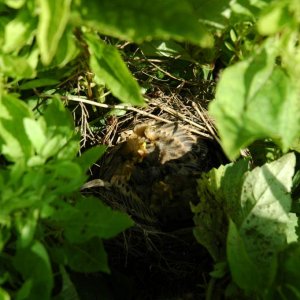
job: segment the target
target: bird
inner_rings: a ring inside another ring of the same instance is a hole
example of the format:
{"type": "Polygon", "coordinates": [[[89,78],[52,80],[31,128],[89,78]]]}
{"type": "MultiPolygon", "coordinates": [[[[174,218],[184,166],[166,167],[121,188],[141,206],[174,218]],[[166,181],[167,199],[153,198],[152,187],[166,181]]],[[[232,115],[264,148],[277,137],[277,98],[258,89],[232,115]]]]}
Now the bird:
{"type": "Polygon", "coordinates": [[[187,130],[181,125],[176,122],[164,124],[160,122],[145,122],[135,126],[130,132],[125,134],[125,139],[114,147],[103,159],[99,174],[99,187],[106,202],[115,203],[118,207],[122,207],[135,218],[142,219],[149,223],[158,223],[163,226],[173,223],[179,223],[191,217],[190,202],[198,202],[196,178],[206,169],[206,159],[208,152],[208,147],[204,141],[187,130]]]}

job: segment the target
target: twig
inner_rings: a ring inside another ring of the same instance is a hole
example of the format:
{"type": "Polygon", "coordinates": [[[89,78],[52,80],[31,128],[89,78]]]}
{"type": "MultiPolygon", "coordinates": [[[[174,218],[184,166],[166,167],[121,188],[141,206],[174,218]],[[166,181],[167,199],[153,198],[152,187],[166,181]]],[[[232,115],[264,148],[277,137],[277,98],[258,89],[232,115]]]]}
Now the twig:
{"type": "Polygon", "coordinates": [[[220,145],[221,143],[221,142],[219,138],[216,134],[214,129],[210,126],[210,122],[207,121],[205,117],[204,117],[202,112],[200,110],[197,104],[196,103],[192,101],[192,105],[193,107],[196,111],[203,122],[205,123],[208,130],[214,138],[220,145]]]}

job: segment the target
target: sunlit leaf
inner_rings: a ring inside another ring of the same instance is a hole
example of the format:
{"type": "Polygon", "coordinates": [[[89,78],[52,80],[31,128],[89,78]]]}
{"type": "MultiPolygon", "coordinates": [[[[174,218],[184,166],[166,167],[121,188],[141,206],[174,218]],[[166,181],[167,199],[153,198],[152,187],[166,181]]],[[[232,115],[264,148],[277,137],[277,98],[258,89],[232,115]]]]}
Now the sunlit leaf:
{"type": "Polygon", "coordinates": [[[136,81],[133,77],[125,64],[116,48],[112,46],[106,44],[94,35],[90,34],[85,34],[91,55],[90,60],[90,64],[98,79],[101,83],[105,83],[111,90],[112,94],[124,102],[135,105],[143,105],[144,101],[139,87],[136,81]]]}
{"type": "Polygon", "coordinates": [[[233,159],[239,155],[240,149],[246,147],[255,140],[270,137],[286,151],[293,142],[300,131],[300,105],[298,97],[298,90],[293,82],[283,70],[274,64],[274,58],[273,54],[264,50],[252,59],[241,62],[226,69],[223,73],[216,92],[216,100],[211,103],[210,107],[210,111],[216,119],[216,123],[222,140],[222,144],[228,156],[233,159]]]}
{"type": "Polygon", "coordinates": [[[261,288],[271,286],[276,274],[276,254],[287,245],[287,242],[291,242],[298,238],[295,233],[296,224],[294,218],[289,212],[291,208],[291,198],[289,194],[292,184],[292,177],[294,172],[295,162],[295,157],[293,153],[289,153],[276,161],[257,168],[247,174],[244,181],[241,196],[241,207],[244,218],[240,226],[236,227],[232,225],[231,230],[228,236],[227,250],[230,268],[237,284],[242,288],[249,290],[256,291],[261,288]],[[239,260],[235,257],[237,249],[241,248],[241,242],[244,246],[244,256],[239,256],[239,260]],[[256,279],[247,277],[238,275],[247,273],[252,274],[256,279]],[[256,277],[255,269],[260,270],[256,277]],[[257,266],[254,269],[253,264],[257,266]]]}
{"type": "Polygon", "coordinates": [[[68,21],[70,12],[71,0],[39,0],[39,20],[37,30],[37,40],[40,50],[42,63],[46,65],[51,62],[57,50],[59,42],[62,37],[68,21]]]}
{"type": "Polygon", "coordinates": [[[16,18],[9,22],[5,28],[5,42],[2,49],[5,52],[17,51],[26,44],[29,40],[33,38],[37,22],[26,9],[20,11],[16,18]]]}
{"type": "Polygon", "coordinates": [[[9,160],[16,161],[23,159],[29,158],[33,153],[33,148],[31,143],[26,133],[23,121],[26,118],[32,118],[32,115],[27,106],[22,102],[18,99],[10,95],[0,95],[0,138],[3,142],[1,151],[9,160]]]}

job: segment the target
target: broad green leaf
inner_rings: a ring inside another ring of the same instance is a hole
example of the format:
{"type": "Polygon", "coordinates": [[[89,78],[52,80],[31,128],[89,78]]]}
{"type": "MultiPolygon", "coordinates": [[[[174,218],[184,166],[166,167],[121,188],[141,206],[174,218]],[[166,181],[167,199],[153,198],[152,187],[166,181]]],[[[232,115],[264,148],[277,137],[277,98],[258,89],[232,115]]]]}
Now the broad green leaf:
{"type": "Polygon", "coordinates": [[[0,141],[2,140],[2,147],[1,151],[9,160],[13,161],[17,161],[21,159],[28,159],[33,153],[33,148],[31,143],[26,133],[23,121],[26,118],[32,118],[32,115],[27,106],[22,102],[18,99],[10,95],[5,95],[0,95],[0,141]]]}
{"type": "Polygon", "coordinates": [[[26,0],[4,0],[5,4],[12,8],[17,9],[21,8],[24,4],[25,4],[26,0]]]}
{"type": "Polygon", "coordinates": [[[63,266],[60,266],[60,273],[62,277],[62,288],[58,296],[53,299],[54,300],[81,300],[76,289],[77,287],[72,281],[68,273],[63,266]]]}
{"type": "Polygon", "coordinates": [[[70,220],[66,225],[65,230],[65,234],[68,240],[75,243],[85,242],[94,237],[98,237],[107,239],[115,236],[124,230],[133,225],[133,222],[130,217],[125,214],[121,212],[112,210],[112,209],[104,204],[98,199],[90,197],[92,198],[84,198],[77,202],[75,207],[80,213],[80,219],[78,215],[74,215],[74,218],[70,220]]]}
{"type": "Polygon", "coordinates": [[[9,77],[15,78],[18,79],[28,78],[32,78],[36,75],[36,71],[35,70],[28,61],[26,57],[16,56],[5,54],[1,54],[0,57],[0,69],[3,74],[9,77]]]}
{"type": "Polygon", "coordinates": [[[72,116],[68,110],[67,110],[62,102],[58,97],[54,98],[53,98],[45,111],[43,115],[44,119],[45,119],[48,131],[54,134],[60,132],[69,136],[72,131],[73,133],[74,127],[73,120],[72,116]]]}
{"type": "Polygon", "coordinates": [[[67,24],[69,19],[70,12],[71,0],[39,0],[39,20],[37,30],[37,40],[39,47],[43,64],[48,65],[52,60],[57,50],[59,42],[62,37],[67,24]]]}
{"type": "Polygon", "coordinates": [[[2,49],[5,52],[19,51],[29,40],[33,38],[35,32],[36,24],[36,19],[32,17],[28,10],[25,9],[20,11],[16,18],[9,22],[5,28],[5,42],[2,49]]]}
{"type": "Polygon", "coordinates": [[[188,1],[167,0],[161,1],[157,0],[151,1],[135,0],[127,2],[120,0],[111,1],[109,0],[104,0],[100,2],[92,1],[81,1],[79,9],[83,19],[104,34],[114,36],[121,39],[130,40],[137,42],[153,39],[174,39],[178,41],[189,41],[203,47],[210,47],[214,44],[211,34],[198,22],[197,16],[188,1]]]}
{"type": "Polygon", "coordinates": [[[47,183],[47,187],[56,194],[68,194],[73,192],[81,187],[85,181],[85,177],[82,170],[79,165],[71,161],[64,160],[60,161],[57,161],[55,165],[51,166],[51,172],[47,183]]]}
{"type": "MultiPolygon", "coordinates": [[[[244,219],[241,225],[237,229],[240,238],[243,242],[247,256],[257,267],[263,279],[264,286],[267,287],[271,285],[274,279],[276,272],[276,256],[278,252],[286,246],[288,241],[291,242],[297,238],[295,231],[296,223],[293,216],[289,214],[291,207],[291,198],[289,194],[291,190],[293,176],[295,164],[295,155],[291,153],[284,156],[278,160],[255,169],[247,174],[244,181],[241,196],[241,206],[244,219]]],[[[249,272],[251,275],[252,269],[245,259],[245,263],[240,262],[240,268],[243,268],[243,273],[249,272]]],[[[232,272],[238,272],[234,260],[230,261],[230,268],[232,272]]],[[[247,289],[256,290],[257,284],[248,283],[247,289]]],[[[231,249],[227,249],[227,253],[230,253],[231,249]]],[[[241,288],[245,288],[237,281],[241,288]]],[[[232,243],[229,247],[235,247],[232,243]]]]}
{"type": "Polygon", "coordinates": [[[259,266],[254,263],[248,253],[243,239],[240,235],[238,229],[232,220],[230,220],[228,233],[227,240],[227,257],[229,264],[232,277],[234,281],[238,286],[247,291],[260,290],[264,285],[264,280],[263,275],[260,271],[259,266]]]}
{"type": "Polygon", "coordinates": [[[299,286],[300,276],[300,243],[293,243],[288,247],[281,252],[279,258],[279,266],[277,274],[277,280],[276,278],[275,288],[270,289],[269,293],[270,293],[269,299],[281,299],[296,300],[300,298],[300,290],[299,286]]]}
{"type": "Polygon", "coordinates": [[[41,78],[42,79],[37,79],[31,80],[21,84],[20,87],[21,90],[28,90],[45,86],[49,86],[58,84],[59,82],[59,81],[55,79],[41,78]]]}
{"type": "Polygon", "coordinates": [[[96,146],[85,151],[82,155],[78,157],[77,162],[82,168],[85,171],[87,171],[96,161],[100,159],[105,152],[107,148],[107,147],[103,145],[98,145],[100,146],[96,146]]]}
{"type": "Polygon", "coordinates": [[[89,47],[90,55],[90,65],[97,77],[98,83],[105,83],[110,89],[113,95],[120,99],[122,101],[134,105],[143,105],[144,101],[140,91],[140,89],[136,81],[131,74],[121,57],[118,51],[115,47],[106,44],[94,35],[90,34],[85,35],[89,47]]]}
{"type": "Polygon", "coordinates": [[[44,129],[38,122],[34,120],[29,118],[25,118],[23,121],[25,130],[28,137],[31,142],[37,153],[40,153],[42,148],[46,143],[47,139],[44,129]]]}
{"type": "Polygon", "coordinates": [[[224,208],[225,208],[225,200],[220,191],[222,176],[223,178],[226,168],[227,167],[222,166],[218,169],[213,169],[209,172],[203,175],[198,181],[198,193],[200,197],[200,201],[198,205],[191,208],[195,215],[194,220],[195,225],[194,234],[198,242],[206,248],[216,262],[225,258],[225,243],[227,228],[227,219],[224,208]]]}
{"type": "Polygon", "coordinates": [[[9,294],[3,289],[0,287],[0,299],[3,300],[10,300],[11,298],[9,294]]]}
{"type": "MultiPolygon", "coordinates": [[[[15,225],[19,235],[17,246],[21,248],[25,248],[30,246],[31,242],[33,241],[36,228],[39,216],[39,210],[37,209],[31,209],[28,214],[23,215],[19,213],[15,213],[15,225]]],[[[24,196],[23,201],[25,201],[26,200],[24,196]]]]}
{"type": "Polygon", "coordinates": [[[88,273],[101,271],[102,272],[109,273],[110,271],[109,269],[107,255],[104,248],[102,240],[99,238],[94,238],[83,243],[81,244],[66,244],[64,249],[67,257],[67,263],[70,268],[75,271],[80,272],[88,273]]]}
{"type": "Polygon", "coordinates": [[[196,226],[194,230],[195,237],[197,238],[198,242],[205,246],[215,261],[219,261],[225,257],[226,237],[228,221],[227,220],[229,216],[235,220],[239,220],[241,212],[240,201],[241,188],[243,181],[243,176],[248,168],[248,162],[241,160],[241,161],[214,169],[203,175],[198,181],[198,191],[200,202],[197,206],[191,209],[195,213],[194,220],[196,226]]]}
{"type": "Polygon", "coordinates": [[[268,48],[265,49],[251,59],[239,63],[228,68],[224,71],[217,87],[216,98],[210,105],[210,112],[215,117],[217,126],[219,131],[224,149],[228,156],[233,159],[239,155],[239,150],[251,144],[254,140],[268,137],[271,138],[282,147],[283,151],[287,151],[299,133],[300,115],[300,103],[298,97],[298,90],[292,81],[280,67],[275,66],[274,58],[274,52],[268,48]]]}
{"type": "Polygon", "coordinates": [[[201,21],[209,26],[212,26],[218,28],[224,28],[225,26],[228,22],[228,15],[230,7],[230,0],[200,0],[202,1],[194,0],[188,0],[188,1],[191,5],[196,13],[198,17],[201,21]]]}
{"type": "Polygon", "coordinates": [[[52,63],[51,62],[51,66],[56,66],[60,68],[66,65],[72,60],[79,54],[79,45],[77,45],[75,36],[73,33],[73,27],[69,26],[67,26],[60,40],[52,63]]]}
{"type": "Polygon", "coordinates": [[[257,27],[259,32],[263,35],[269,35],[277,33],[278,31],[287,26],[287,25],[291,19],[291,15],[289,10],[288,3],[287,1],[281,1],[277,2],[274,2],[265,9],[262,14],[257,23],[257,27]]]}
{"type": "MultiPolygon", "coordinates": [[[[27,299],[37,300],[44,299],[50,299],[51,292],[53,285],[53,278],[52,273],[51,266],[48,254],[44,246],[39,242],[35,241],[30,248],[18,249],[17,253],[13,261],[15,267],[22,275],[24,281],[31,287],[30,292],[27,299]]],[[[18,294],[16,299],[22,299],[18,294]]]]}

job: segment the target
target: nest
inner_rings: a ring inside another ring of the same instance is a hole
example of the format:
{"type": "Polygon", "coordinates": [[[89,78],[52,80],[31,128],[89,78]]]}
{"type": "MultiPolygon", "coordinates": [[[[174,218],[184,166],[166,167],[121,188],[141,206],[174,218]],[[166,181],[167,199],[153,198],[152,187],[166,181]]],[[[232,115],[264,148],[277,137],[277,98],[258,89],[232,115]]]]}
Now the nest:
{"type": "MultiPolygon", "coordinates": [[[[195,292],[197,284],[205,281],[202,274],[210,272],[211,263],[208,253],[196,241],[193,235],[193,225],[192,214],[188,221],[181,224],[172,219],[173,225],[162,227],[159,223],[149,222],[140,217],[146,214],[143,210],[149,210],[148,205],[140,205],[139,210],[135,215],[127,206],[125,202],[121,203],[116,198],[108,199],[102,195],[98,188],[94,188],[86,193],[94,193],[112,207],[129,213],[136,224],[118,237],[105,242],[106,248],[109,254],[111,268],[132,277],[138,289],[142,288],[145,293],[136,299],[147,299],[146,295],[153,295],[149,299],[159,299],[159,294],[162,299],[173,299],[174,295],[182,295],[193,291],[191,298],[186,295],[186,299],[201,299],[201,287],[198,292],[195,292]],[[164,290],[169,289],[173,293],[162,296],[164,290]]],[[[97,137],[97,143],[109,145],[107,153],[93,169],[91,179],[97,179],[101,173],[101,169],[107,158],[116,146],[124,141],[127,135],[136,125],[155,120],[162,123],[177,123],[188,131],[205,141],[209,150],[207,158],[208,162],[205,171],[224,163],[226,159],[219,145],[219,141],[212,121],[207,112],[207,108],[209,101],[212,97],[213,82],[205,82],[201,88],[201,92],[196,96],[180,91],[170,93],[159,89],[148,95],[147,107],[139,109],[119,105],[111,107],[123,110],[123,114],[118,116],[114,115],[107,116],[107,122],[105,127],[97,137]]]]}

